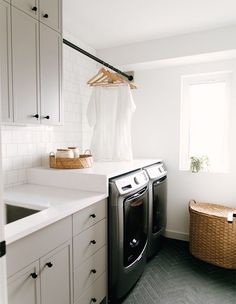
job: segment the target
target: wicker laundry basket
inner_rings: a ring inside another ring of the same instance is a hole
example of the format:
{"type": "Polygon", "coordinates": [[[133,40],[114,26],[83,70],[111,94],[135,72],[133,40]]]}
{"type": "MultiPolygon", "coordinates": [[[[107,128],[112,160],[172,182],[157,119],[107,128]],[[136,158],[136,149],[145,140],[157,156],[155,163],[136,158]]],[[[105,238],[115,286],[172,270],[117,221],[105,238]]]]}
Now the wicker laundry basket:
{"type": "Polygon", "coordinates": [[[194,202],[193,200],[189,202],[190,222],[190,251],[192,255],[204,261],[222,267],[230,269],[236,269],[236,218],[231,224],[227,220],[229,213],[236,213],[236,209],[215,204],[194,202]]]}

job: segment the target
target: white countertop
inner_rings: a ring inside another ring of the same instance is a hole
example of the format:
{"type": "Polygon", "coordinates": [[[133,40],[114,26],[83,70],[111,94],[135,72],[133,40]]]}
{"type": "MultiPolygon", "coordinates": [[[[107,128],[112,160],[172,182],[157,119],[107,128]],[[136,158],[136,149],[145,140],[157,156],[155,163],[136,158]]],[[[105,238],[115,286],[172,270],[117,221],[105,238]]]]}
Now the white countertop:
{"type": "Polygon", "coordinates": [[[7,204],[12,205],[19,206],[42,211],[9,224],[5,225],[5,236],[7,244],[11,243],[61,219],[87,207],[107,197],[107,195],[103,193],[92,192],[53,187],[44,186],[29,184],[22,185],[7,189],[4,193],[4,200],[7,204]]]}
{"type": "Polygon", "coordinates": [[[92,168],[82,169],[68,169],[64,170],[39,167],[28,170],[28,184],[22,185],[7,189],[4,194],[4,200],[7,204],[12,205],[19,206],[42,211],[9,224],[5,225],[6,242],[9,244],[38,230],[97,202],[108,197],[108,182],[110,178],[154,164],[161,161],[160,159],[141,159],[137,160],[122,162],[95,162],[92,168]]]}
{"type": "Polygon", "coordinates": [[[113,177],[121,175],[126,173],[132,171],[142,168],[161,161],[160,159],[138,159],[133,161],[111,162],[95,162],[91,168],[81,169],[56,169],[40,167],[34,168],[28,170],[28,182],[35,184],[62,187],[73,189],[79,189],[87,191],[95,191],[109,194],[108,193],[108,180],[113,177]]]}

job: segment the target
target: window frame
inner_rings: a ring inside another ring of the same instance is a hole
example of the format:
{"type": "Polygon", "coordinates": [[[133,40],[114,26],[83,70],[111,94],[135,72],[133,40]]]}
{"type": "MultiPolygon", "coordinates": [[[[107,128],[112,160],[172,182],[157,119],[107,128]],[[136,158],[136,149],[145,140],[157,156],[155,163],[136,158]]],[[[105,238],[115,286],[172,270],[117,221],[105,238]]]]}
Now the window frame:
{"type": "MultiPolygon", "coordinates": [[[[218,72],[186,75],[181,76],[181,92],[180,115],[180,138],[179,161],[179,170],[184,171],[190,171],[190,124],[191,126],[190,117],[190,105],[189,98],[190,100],[189,91],[191,90],[187,89],[192,85],[212,83],[223,82],[227,83],[226,84],[227,95],[226,99],[228,110],[229,110],[230,97],[231,91],[231,85],[232,71],[222,71],[218,72]]],[[[223,172],[228,172],[228,164],[226,164],[223,172]]],[[[214,169],[209,172],[216,172],[214,169]]],[[[229,147],[228,139],[227,144],[229,147]]]]}

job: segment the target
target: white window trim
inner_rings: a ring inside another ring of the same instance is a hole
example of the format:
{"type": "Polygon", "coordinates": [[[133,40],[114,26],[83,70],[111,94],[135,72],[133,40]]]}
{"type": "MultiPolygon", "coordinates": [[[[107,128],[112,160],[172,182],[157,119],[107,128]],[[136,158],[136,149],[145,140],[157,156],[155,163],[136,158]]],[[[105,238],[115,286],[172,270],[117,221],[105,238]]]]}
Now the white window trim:
{"type": "MultiPolygon", "coordinates": [[[[204,74],[186,75],[181,77],[181,94],[180,117],[180,140],[179,163],[179,170],[184,171],[190,171],[190,145],[189,147],[190,141],[190,113],[189,92],[188,87],[195,84],[208,83],[225,82],[227,86],[228,98],[227,98],[229,106],[230,96],[231,79],[232,71],[219,71],[221,72],[205,73],[204,74]]],[[[225,168],[225,172],[227,172],[229,168],[225,168]]]]}

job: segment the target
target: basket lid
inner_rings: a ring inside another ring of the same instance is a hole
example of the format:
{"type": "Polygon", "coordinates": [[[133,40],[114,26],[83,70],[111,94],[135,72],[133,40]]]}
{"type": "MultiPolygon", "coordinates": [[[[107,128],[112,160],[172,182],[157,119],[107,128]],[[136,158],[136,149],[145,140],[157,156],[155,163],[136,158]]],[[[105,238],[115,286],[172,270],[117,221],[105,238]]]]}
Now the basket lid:
{"type": "Polygon", "coordinates": [[[190,210],[206,214],[216,216],[223,217],[227,217],[229,212],[236,212],[236,209],[216,204],[200,202],[196,202],[192,201],[190,203],[190,210]]]}

